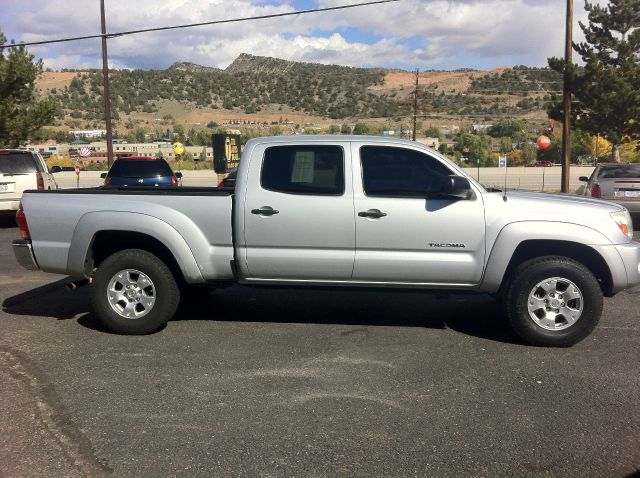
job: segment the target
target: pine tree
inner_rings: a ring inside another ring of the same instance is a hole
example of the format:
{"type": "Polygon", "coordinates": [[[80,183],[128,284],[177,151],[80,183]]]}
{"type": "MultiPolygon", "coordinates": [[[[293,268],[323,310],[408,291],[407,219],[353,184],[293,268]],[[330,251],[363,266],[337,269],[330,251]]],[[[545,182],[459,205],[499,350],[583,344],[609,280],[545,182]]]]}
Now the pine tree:
{"type": "MultiPolygon", "coordinates": [[[[0,147],[17,147],[28,140],[43,126],[52,122],[56,109],[56,101],[51,97],[42,100],[38,99],[36,92],[36,80],[42,72],[42,64],[41,60],[34,62],[34,56],[28,53],[24,46],[8,48],[0,48],[0,147]]],[[[7,41],[5,35],[0,31],[0,45],[4,45],[7,41]]]]}
{"type": "MultiPolygon", "coordinates": [[[[601,6],[585,2],[585,8],[588,13],[588,26],[580,22],[580,26],[585,36],[585,42],[572,44],[574,49],[581,57],[585,65],[580,67],[575,64],[566,65],[563,60],[556,58],[549,58],[549,66],[554,70],[562,73],[566,70],[569,76],[570,86],[575,102],[572,107],[573,122],[578,127],[593,134],[599,134],[612,143],[612,160],[619,162],[618,146],[622,143],[640,140],[640,0],[612,0],[608,6],[601,6]]],[[[562,102],[556,99],[548,110],[550,117],[558,120],[562,115],[562,102]]]]}

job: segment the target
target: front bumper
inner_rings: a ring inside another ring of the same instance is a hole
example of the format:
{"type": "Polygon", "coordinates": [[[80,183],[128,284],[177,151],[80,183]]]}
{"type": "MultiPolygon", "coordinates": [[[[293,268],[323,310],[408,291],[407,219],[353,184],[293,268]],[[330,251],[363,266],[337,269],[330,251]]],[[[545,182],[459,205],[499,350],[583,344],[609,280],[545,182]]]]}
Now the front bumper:
{"type": "Polygon", "coordinates": [[[12,247],[16,258],[19,264],[24,268],[28,270],[38,270],[40,269],[34,256],[31,242],[23,239],[17,240],[12,240],[12,247]]]}
{"type": "Polygon", "coordinates": [[[627,287],[623,287],[626,289],[636,286],[640,283],[640,242],[633,241],[629,243],[615,246],[625,266],[627,278],[627,287]]]}

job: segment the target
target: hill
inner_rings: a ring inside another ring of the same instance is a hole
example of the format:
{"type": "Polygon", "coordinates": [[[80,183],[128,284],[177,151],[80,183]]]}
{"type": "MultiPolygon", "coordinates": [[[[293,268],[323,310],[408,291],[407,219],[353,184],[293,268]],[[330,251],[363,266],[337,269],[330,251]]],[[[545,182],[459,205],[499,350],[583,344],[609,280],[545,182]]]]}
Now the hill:
{"type": "MultiPolygon", "coordinates": [[[[299,62],[242,54],[224,70],[185,62],[176,63],[166,70],[115,70],[111,72],[112,107],[117,125],[126,130],[141,122],[146,124],[166,120],[195,124],[239,120],[250,122],[274,122],[286,117],[292,121],[322,123],[378,119],[404,121],[413,113],[413,93],[415,89],[415,72],[374,68],[360,68],[299,62]]],[[[551,94],[561,89],[561,77],[550,70],[518,66],[487,71],[467,70],[421,72],[419,76],[418,110],[422,117],[473,121],[490,120],[497,117],[522,118],[544,118],[544,103],[549,100],[551,94]]],[[[100,70],[48,72],[39,80],[40,91],[51,93],[60,100],[59,127],[90,127],[103,121],[102,74],[100,70]]]]}

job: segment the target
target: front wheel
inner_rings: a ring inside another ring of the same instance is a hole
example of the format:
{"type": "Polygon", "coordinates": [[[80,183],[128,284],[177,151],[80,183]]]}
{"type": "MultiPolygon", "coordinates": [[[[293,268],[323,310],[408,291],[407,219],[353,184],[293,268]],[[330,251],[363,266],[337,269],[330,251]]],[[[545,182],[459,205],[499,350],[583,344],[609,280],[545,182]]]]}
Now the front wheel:
{"type": "Polygon", "coordinates": [[[91,294],[92,308],[99,320],[110,330],[117,333],[132,335],[140,335],[154,332],[168,322],[174,314],[180,299],[179,289],[171,272],[164,262],[149,252],[135,249],[129,249],[112,254],[102,262],[95,273],[91,294]]]}
{"type": "Polygon", "coordinates": [[[519,266],[512,277],[502,298],[505,314],[515,332],[527,342],[533,345],[567,347],[579,342],[593,331],[600,319],[603,306],[603,293],[594,275],[582,264],[569,258],[558,256],[546,256],[529,260],[519,266]]]}

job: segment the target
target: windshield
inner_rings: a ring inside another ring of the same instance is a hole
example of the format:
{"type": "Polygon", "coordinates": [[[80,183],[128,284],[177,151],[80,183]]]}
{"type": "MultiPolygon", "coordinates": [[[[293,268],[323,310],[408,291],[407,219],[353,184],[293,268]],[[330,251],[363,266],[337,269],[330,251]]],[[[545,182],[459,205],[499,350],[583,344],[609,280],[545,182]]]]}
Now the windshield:
{"type": "Polygon", "coordinates": [[[36,163],[30,153],[25,153],[4,152],[0,151],[0,173],[7,175],[32,173],[37,171],[36,163]]]}
{"type": "Polygon", "coordinates": [[[640,178],[640,164],[625,164],[623,165],[615,165],[603,167],[600,170],[598,177],[599,179],[610,178],[640,178]]]}
{"type": "Polygon", "coordinates": [[[164,160],[116,160],[112,166],[108,174],[111,177],[147,177],[168,176],[172,176],[173,174],[172,170],[164,160]]]}

